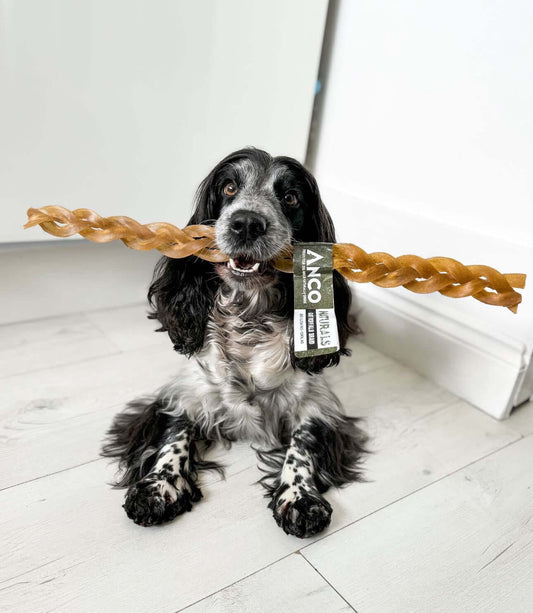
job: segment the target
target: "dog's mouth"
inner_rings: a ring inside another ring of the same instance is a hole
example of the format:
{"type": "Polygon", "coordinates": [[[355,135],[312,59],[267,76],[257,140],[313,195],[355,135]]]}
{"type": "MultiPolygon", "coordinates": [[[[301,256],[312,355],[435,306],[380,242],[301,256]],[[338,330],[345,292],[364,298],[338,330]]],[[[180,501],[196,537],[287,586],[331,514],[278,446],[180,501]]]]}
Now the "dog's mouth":
{"type": "Polygon", "coordinates": [[[228,269],[236,276],[240,277],[258,275],[264,270],[265,263],[253,260],[245,256],[240,256],[235,258],[230,258],[227,264],[228,269]]]}
{"type": "Polygon", "coordinates": [[[216,268],[217,272],[222,279],[234,287],[241,289],[261,289],[267,287],[273,283],[277,277],[277,273],[272,264],[272,260],[257,260],[247,255],[241,254],[237,254],[226,262],[217,264],[216,268]]]}

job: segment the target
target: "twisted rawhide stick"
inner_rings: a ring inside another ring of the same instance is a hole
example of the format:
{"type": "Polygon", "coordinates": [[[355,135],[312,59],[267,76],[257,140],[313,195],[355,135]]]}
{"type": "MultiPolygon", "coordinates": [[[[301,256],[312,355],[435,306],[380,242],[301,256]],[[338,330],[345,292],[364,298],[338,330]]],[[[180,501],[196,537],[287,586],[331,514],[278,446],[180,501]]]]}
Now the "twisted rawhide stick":
{"type": "MultiPolygon", "coordinates": [[[[404,255],[396,258],[386,253],[379,252],[368,254],[358,246],[338,243],[333,245],[333,267],[347,279],[360,283],[371,282],[381,287],[388,288],[403,286],[411,291],[424,294],[437,291],[444,295],[455,298],[471,296],[487,304],[508,307],[514,314],[523,297],[512,288],[524,289],[526,274],[503,274],[490,267],[480,265],[466,266],[453,259],[445,257],[422,258],[414,255],[404,255]]],[[[59,206],[48,206],[37,209],[30,207],[25,228],[40,225],[44,231],[55,236],[68,237],[77,233],[93,242],[108,242],[119,238],[128,247],[138,250],[148,250],[155,249],[172,258],[181,258],[193,255],[212,262],[222,262],[230,259],[216,248],[214,227],[202,225],[189,226],[182,230],[169,223],[152,223],[143,225],[131,218],[124,216],[102,217],[90,209],[77,209],[72,211],[59,206]]],[[[292,249],[288,246],[286,254],[276,259],[272,265],[284,272],[292,272],[292,249]]]]}

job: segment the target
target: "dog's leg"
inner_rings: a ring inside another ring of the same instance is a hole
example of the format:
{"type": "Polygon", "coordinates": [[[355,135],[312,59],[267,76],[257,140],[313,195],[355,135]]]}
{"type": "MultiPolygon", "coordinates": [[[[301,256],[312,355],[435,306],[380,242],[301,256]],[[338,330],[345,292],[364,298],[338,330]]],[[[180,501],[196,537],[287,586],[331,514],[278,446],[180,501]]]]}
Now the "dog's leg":
{"type": "Polygon", "coordinates": [[[174,519],[178,515],[191,510],[193,502],[198,501],[202,496],[201,492],[195,483],[196,475],[196,469],[194,465],[194,441],[192,440],[193,428],[191,423],[184,419],[180,419],[168,427],[162,437],[162,444],[157,453],[152,467],[146,475],[128,489],[124,506],[127,515],[137,524],[147,526],[158,524],[174,519]]]}
{"type": "Polygon", "coordinates": [[[330,486],[339,486],[354,481],[360,480],[359,463],[364,450],[365,436],[356,425],[356,420],[337,413],[329,424],[317,418],[305,420],[294,430],[288,447],[269,452],[259,452],[260,460],[271,469],[262,480],[271,498],[269,505],[278,524],[287,533],[302,538],[311,536],[324,530],[330,523],[332,508],[322,495],[330,486]]]}
{"type": "Polygon", "coordinates": [[[274,518],[278,524],[286,533],[302,538],[311,536],[323,530],[329,525],[332,511],[330,504],[322,497],[315,483],[316,459],[305,444],[305,437],[306,425],[302,424],[293,434],[279,476],[278,486],[273,492],[269,506],[273,511],[274,518]]]}

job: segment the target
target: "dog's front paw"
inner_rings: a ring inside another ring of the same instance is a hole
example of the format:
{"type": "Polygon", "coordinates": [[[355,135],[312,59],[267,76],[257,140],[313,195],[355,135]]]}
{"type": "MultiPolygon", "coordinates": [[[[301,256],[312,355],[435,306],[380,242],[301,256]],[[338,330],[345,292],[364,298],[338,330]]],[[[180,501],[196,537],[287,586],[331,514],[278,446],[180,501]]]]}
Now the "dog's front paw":
{"type": "Polygon", "coordinates": [[[129,518],[139,525],[146,526],[157,525],[171,520],[179,515],[192,509],[192,503],[201,499],[202,495],[201,491],[194,483],[182,481],[178,487],[164,480],[157,480],[146,477],[128,489],[123,507],[129,518]]]}
{"type": "Polygon", "coordinates": [[[303,495],[287,499],[273,500],[271,505],[274,517],[277,523],[286,533],[300,538],[304,538],[312,536],[322,531],[330,524],[332,511],[331,505],[323,498],[319,496],[311,494],[303,494],[303,495]]]}

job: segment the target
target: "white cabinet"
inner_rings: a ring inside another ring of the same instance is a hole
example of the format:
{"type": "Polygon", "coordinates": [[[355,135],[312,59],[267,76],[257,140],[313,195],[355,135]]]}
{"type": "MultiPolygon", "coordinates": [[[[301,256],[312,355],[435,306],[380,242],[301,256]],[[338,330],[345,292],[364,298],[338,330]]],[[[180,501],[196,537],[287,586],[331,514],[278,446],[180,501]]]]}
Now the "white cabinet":
{"type": "Polygon", "coordinates": [[[0,242],[37,241],[51,239],[40,230],[22,231],[27,207],[60,204],[69,208],[90,207],[104,214],[126,214],[145,222],[162,220],[184,225],[189,215],[195,188],[216,161],[234,149],[249,145],[304,159],[327,7],[327,0],[198,0],[111,0],[5,0],[0,3],[0,211],[2,216],[0,242]]]}

